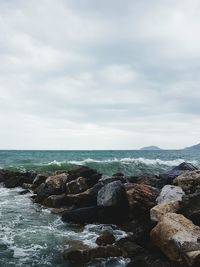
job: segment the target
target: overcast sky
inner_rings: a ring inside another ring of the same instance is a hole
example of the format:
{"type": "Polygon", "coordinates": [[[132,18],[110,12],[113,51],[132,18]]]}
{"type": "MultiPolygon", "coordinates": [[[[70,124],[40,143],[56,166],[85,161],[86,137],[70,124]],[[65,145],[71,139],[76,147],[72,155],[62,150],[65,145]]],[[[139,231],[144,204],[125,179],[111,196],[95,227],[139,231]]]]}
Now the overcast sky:
{"type": "Polygon", "coordinates": [[[179,148],[200,142],[200,0],[194,0],[55,0],[0,0],[0,149],[136,149],[142,146],[151,145],[156,145],[166,148],[179,148]]]}

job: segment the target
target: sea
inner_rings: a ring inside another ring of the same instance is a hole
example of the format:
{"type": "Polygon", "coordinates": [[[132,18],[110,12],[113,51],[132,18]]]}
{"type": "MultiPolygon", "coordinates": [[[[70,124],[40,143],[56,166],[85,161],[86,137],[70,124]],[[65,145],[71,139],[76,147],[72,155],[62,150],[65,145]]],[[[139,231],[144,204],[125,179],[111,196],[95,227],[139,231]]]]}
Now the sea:
{"type": "MultiPolygon", "coordinates": [[[[127,234],[119,230],[113,225],[90,224],[83,227],[62,222],[60,218],[56,215],[51,213],[50,210],[32,202],[30,195],[32,194],[20,195],[21,188],[7,189],[0,186],[0,267],[70,267],[77,266],[64,261],[62,257],[63,246],[66,240],[80,240],[91,246],[95,246],[95,241],[99,233],[104,229],[110,229],[118,239],[127,234]]],[[[84,151],[27,151],[0,150],[0,168],[4,169],[25,171],[26,170],[41,172],[72,169],[76,165],[88,166],[97,170],[106,176],[108,176],[120,171],[126,175],[139,175],[143,174],[150,175],[154,174],[157,175],[165,172],[185,161],[189,162],[196,166],[200,166],[200,151],[190,150],[162,150],[152,151],[134,150],[84,151]]],[[[126,265],[128,260],[121,258],[114,258],[106,260],[100,259],[81,266],[94,267],[122,267],[126,265]]]]}

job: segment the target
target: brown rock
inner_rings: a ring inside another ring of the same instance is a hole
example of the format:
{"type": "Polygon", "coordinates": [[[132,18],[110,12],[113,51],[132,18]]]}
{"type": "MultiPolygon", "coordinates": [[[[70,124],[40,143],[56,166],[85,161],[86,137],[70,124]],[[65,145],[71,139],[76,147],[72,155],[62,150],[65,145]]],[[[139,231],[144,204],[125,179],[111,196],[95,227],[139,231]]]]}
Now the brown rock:
{"type": "Polygon", "coordinates": [[[151,232],[151,236],[152,242],[162,250],[165,255],[169,257],[173,261],[185,264],[189,266],[200,266],[200,227],[193,224],[190,220],[186,219],[183,215],[179,214],[171,213],[167,213],[160,221],[156,226],[151,232]]]}
{"type": "Polygon", "coordinates": [[[96,242],[99,246],[103,246],[113,244],[115,242],[115,238],[113,234],[110,231],[106,230],[96,239],[96,242]]]}
{"type": "Polygon", "coordinates": [[[197,171],[189,171],[185,172],[181,175],[175,178],[174,180],[174,184],[179,186],[187,193],[193,193],[198,189],[200,189],[200,170],[195,170],[197,171]]]}

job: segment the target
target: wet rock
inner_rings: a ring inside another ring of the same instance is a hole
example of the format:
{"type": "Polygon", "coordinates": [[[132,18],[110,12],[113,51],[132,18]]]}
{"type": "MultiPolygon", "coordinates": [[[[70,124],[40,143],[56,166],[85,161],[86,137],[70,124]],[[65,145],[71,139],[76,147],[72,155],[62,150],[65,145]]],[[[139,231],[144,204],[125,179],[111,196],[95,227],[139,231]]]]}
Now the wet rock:
{"type": "Polygon", "coordinates": [[[69,251],[65,250],[63,254],[64,258],[69,261],[72,262],[82,264],[90,261],[95,259],[102,258],[106,259],[107,258],[114,257],[118,257],[122,256],[122,252],[119,247],[118,247],[114,245],[108,245],[106,246],[101,246],[84,250],[71,250],[69,251]]]}
{"type": "Polygon", "coordinates": [[[123,185],[120,181],[114,181],[103,186],[99,191],[97,197],[97,205],[101,207],[122,207],[127,208],[127,198],[125,189],[123,185]]]}
{"type": "Polygon", "coordinates": [[[20,195],[24,195],[28,193],[29,193],[31,192],[27,189],[23,190],[19,192],[20,195]]]}
{"type": "Polygon", "coordinates": [[[42,204],[48,207],[56,208],[64,206],[67,204],[67,198],[66,194],[63,194],[59,195],[52,195],[45,199],[42,204]]]}
{"type": "Polygon", "coordinates": [[[196,192],[196,193],[188,195],[183,198],[181,212],[183,214],[188,218],[192,220],[194,224],[200,226],[200,192],[196,192]]]}
{"type": "Polygon", "coordinates": [[[153,187],[143,184],[127,184],[125,185],[128,201],[130,214],[130,218],[138,218],[138,216],[149,216],[151,208],[156,205],[156,199],[159,193],[159,190],[153,187]]]}
{"type": "Polygon", "coordinates": [[[47,175],[43,174],[37,174],[37,175],[33,181],[33,187],[35,188],[39,186],[40,185],[45,182],[48,177],[47,175]]]}
{"type": "Polygon", "coordinates": [[[31,190],[32,188],[32,184],[27,183],[23,183],[22,188],[31,190]]]}
{"type": "Polygon", "coordinates": [[[98,208],[95,206],[91,206],[93,207],[88,207],[84,208],[76,209],[70,211],[64,212],[64,214],[62,216],[62,220],[65,222],[70,222],[80,224],[91,223],[98,222],[98,208]]]}
{"type": "Polygon", "coordinates": [[[68,178],[68,174],[64,173],[61,174],[52,176],[50,176],[48,177],[45,182],[46,187],[52,188],[53,189],[57,192],[62,193],[64,192],[66,188],[65,185],[68,178]]]}
{"type": "Polygon", "coordinates": [[[148,215],[145,217],[140,217],[133,220],[129,222],[124,223],[121,227],[124,231],[129,232],[131,233],[131,237],[133,241],[142,246],[148,244],[149,240],[150,232],[152,229],[153,228],[152,223],[148,215]]]}
{"type": "Polygon", "coordinates": [[[124,237],[126,238],[123,238],[117,241],[115,244],[117,246],[121,249],[122,253],[122,256],[126,258],[128,257],[129,258],[135,257],[135,256],[140,254],[144,252],[144,249],[140,246],[131,240],[133,239],[129,237],[124,237]]]}
{"type": "Polygon", "coordinates": [[[183,197],[185,194],[181,187],[177,186],[169,185],[167,185],[163,187],[159,195],[156,200],[158,204],[164,203],[172,201],[181,201],[183,197]]]}
{"type": "Polygon", "coordinates": [[[69,194],[77,194],[82,192],[88,189],[87,179],[83,177],[80,177],[70,182],[66,183],[66,193],[69,194]]]}
{"type": "Polygon", "coordinates": [[[172,184],[174,179],[178,176],[182,174],[187,171],[193,171],[197,170],[197,167],[196,167],[190,163],[184,162],[179,165],[175,167],[171,170],[161,175],[160,176],[161,180],[160,178],[161,186],[163,185],[163,186],[167,184],[172,184]]]}
{"type": "Polygon", "coordinates": [[[200,190],[200,170],[195,170],[197,171],[188,171],[179,176],[174,179],[174,184],[180,186],[185,192],[189,194],[189,193],[193,193],[197,190],[200,190]]]}
{"type": "Polygon", "coordinates": [[[97,183],[99,179],[100,179],[102,175],[100,174],[95,170],[85,166],[81,166],[81,167],[74,168],[73,170],[68,171],[68,178],[67,182],[69,182],[78,178],[79,177],[87,178],[88,182],[89,185],[92,186],[97,183]]]}
{"type": "Polygon", "coordinates": [[[29,184],[32,183],[36,175],[35,173],[31,172],[18,172],[3,170],[1,170],[0,173],[0,183],[2,183],[8,188],[12,188],[16,187],[21,186],[25,183],[29,184]]]}
{"type": "Polygon", "coordinates": [[[111,176],[114,177],[123,177],[125,175],[123,173],[119,172],[117,173],[115,173],[111,176]]]}
{"type": "Polygon", "coordinates": [[[179,212],[180,208],[180,202],[178,201],[171,201],[169,202],[164,202],[160,204],[157,205],[150,210],[150,214],[151,220],[152,222],[156,222],[160,221],[165,214],[170,213],[174,213],[179,212]]]}
{"type": "Polygon", "coordinates": [[[151,239],[154,244],[162,250],[165,255],[169,257],[172,261],[179,262],[183,263],[189,266],[200,266],[200,228],[192,223],[190,220],[186,219],[183,215],[179,214],[171,213],[167,213],[156,226],[151,232],[151,239]]]}
{"type": "Polygon", "coordinates": [[[106,230],[96,239],[96,244],[100,246],[110,245],[114,243],[115,242],[115,238],[113,234],[110,231],[106,230]]]}

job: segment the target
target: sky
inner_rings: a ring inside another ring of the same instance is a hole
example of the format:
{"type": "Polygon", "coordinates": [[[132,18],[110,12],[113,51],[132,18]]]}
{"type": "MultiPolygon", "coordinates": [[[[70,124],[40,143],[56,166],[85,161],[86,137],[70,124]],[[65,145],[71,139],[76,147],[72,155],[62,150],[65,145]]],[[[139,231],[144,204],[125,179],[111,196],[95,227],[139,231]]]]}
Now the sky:
{"type": "Polygon", "coordinates": [[[0,0],[0,149],[137,149],[143,146],[156,145],[165,148],[180,148],[200,142],[200,15],[200,0],[194,0],[55,0],[0,0]]]}

